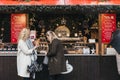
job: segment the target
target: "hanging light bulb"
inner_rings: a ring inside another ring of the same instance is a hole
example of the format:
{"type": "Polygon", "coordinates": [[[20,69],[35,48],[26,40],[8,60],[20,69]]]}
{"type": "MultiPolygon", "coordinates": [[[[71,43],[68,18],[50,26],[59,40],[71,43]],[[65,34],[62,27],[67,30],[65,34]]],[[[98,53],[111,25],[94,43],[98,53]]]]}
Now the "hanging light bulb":
{"type": "Polygon", "coordinates": [[[4,31],[4,28],[1,28],[1,31],[4,31]]]}

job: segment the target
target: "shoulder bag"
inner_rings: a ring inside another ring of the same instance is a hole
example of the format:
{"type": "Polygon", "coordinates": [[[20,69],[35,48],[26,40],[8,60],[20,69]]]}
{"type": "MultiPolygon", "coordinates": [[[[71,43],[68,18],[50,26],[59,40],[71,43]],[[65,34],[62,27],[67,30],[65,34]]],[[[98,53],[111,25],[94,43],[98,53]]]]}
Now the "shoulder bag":
{"type": "Polygon", "coordinates": [[[40,72],[41,71],[43,66],[42,65],[42,64],[39,65],[37,61],[35,59],[35,53],[33,51],[32,55],[34,56],[34,60],[31,59],[31,65],[29,66],[28,64],[27,69],[27,71],[31,73],[38,72],[40,72]]]}

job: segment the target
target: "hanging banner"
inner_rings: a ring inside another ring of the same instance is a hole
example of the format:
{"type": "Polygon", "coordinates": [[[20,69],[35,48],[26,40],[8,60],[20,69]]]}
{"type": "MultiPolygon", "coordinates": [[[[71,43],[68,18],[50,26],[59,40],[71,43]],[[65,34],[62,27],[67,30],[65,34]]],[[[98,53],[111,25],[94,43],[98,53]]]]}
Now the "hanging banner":
{"type": "Polygon", "coordinates": [[[112,33],[113,32],[116,30],[116,14],[100,14],[100,20],[101,30],[102,28],[101,33],[102,43],[109,43],[111,39],[112,33]]]}
{"type": "Polygon", "coordinates": [[[27,14],[11,14],[11,43],[17,43],[18,36],[21,30],[22,29],[26,27],[27,25],[27,14]]]}

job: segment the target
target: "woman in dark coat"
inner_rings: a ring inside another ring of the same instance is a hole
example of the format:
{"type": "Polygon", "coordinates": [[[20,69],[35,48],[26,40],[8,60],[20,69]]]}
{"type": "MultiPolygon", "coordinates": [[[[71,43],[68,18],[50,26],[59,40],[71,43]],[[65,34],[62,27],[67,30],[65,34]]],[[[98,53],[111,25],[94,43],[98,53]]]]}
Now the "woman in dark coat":
{"type": "Polygon", "coordinates": [[[48,31],[46,34],[46,36],[49,42],[50,42],[49,49],[47,55],[49,60],[48,61],[48,66],[50,78],[50,80],[63,80],[63,74],[62,76],[61,72],[65,72],[66,70],[66,64],[64,54],[64,49],[62,44],[61,43],[61,42],[57,37],[53,31],[48,31]]]}

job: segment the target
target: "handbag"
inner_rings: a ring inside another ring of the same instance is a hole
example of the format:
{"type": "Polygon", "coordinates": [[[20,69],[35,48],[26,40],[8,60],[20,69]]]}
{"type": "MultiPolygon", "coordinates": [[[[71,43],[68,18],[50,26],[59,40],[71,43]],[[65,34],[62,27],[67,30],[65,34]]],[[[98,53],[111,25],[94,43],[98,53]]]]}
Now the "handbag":
{"type": "MultiPolygon", "coordinates": [[[[28,65],[27,67],[27,71],[31,73],[40,72],[41,71],[43,66],[42,65],[42,64],[39,65],[35,58],[35,51],[33,50],[31,57],[31,65],[28,65]],[[34,59],[33,61],[32,59],[32,55],[34,59]]],[[[26,42],[27,45],[30,50],[32,45],[33,46],[30,40],[28,39],[26,42]]]]}
{"type": "Polygon", "coordinates": [[[31,73],[38,72],[42,71],[43,67],[43,65],[42,64],[38,64],[38,63],[35,59],[35,55],[34,50],[32,54],[34,56],[34,60],[31,59],[31,65],[28,65],[27,67],[27,71],[31,73]]]}
{"type": "Polygon", "coordinates": [[[35,61],[31,60],[31,65],[29,66],[28,64],[27,69],[27,71],[31,73],[38,72],[42,71],[43,67],[43,65],[41,63],[40,66],[36,60],[35,61]]]}

